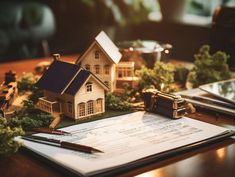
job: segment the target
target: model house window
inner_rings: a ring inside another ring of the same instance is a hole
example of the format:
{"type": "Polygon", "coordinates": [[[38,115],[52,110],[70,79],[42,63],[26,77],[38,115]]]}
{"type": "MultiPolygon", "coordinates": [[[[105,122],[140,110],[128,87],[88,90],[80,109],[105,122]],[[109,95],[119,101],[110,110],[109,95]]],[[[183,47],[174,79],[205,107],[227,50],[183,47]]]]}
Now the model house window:
{"type": "Polygon", "coordinates": [[[132,77],[132,71],[129,69],[127,69],[126,72],[127,77],[132,77]]]}
{"type": "Polygon", "coordinates": [[[86,64],[85,67],[86,70],[91,71],[91,68],[89,64],[86,64]]]}
{"type": "Polygon", "coordinates": [[[117,74],[118,78],[129,77],[133,77],[133,68],[127,67],[118,67],[117,70],[117,74]]]}
{"type": "Polygon", "coordinates": [[[118,71],[118,78],[122,78],[123,77],[123,73],[122,70],[118,70],[117,73],[118,71]]]}
{"type": "Polygon", "coordinates": [[[102,112],[102,103],[104,101],[100,98],[96,100],[96,112],[102,112]]]}
{"type": "Polygon", "coordinates": [[[95,59],[99,59],[100,57],[100,52],[101,51],[97,50],[95,52],[95,59]]]}
{"type": "Polygon", "coordinates": [[[85,116],[85,103],[80,103],[78,106],[79,117],[85,116]]]}
{"type": "Polygon", "coordinates": [[[91,84],[90,82],[86,84],[86,92],[92,92],[92,82],[91,84]]]}
{"type": "Polygon", "coordinates": [[[94,66],[95,68],[95,74],[100,74],[100,65],[96,65],[94,66]]]}
{"type": "Polygon", "coordinates": [[[110,66],[109,65],[105,65],[104,68],[104,73],[108,75],[110,74],[110,66]]]}
{"type": "Polygon", "coordinates": [[[71,102],[67,102],[67,110],[69,113],[73,113],[73,104],[71,102]]]}
{"type": "Polygon", "coordinates": [[[109,82],[108,81],[104,81],[104,83],[108,88],[109,86],[109,82]]]}
{"type": "Polygon", "coordinates": [[[94,113],[94,104],[92,100],[90,101],[88,101],[87,104],[87,114],[89,115],[94,113]]]}

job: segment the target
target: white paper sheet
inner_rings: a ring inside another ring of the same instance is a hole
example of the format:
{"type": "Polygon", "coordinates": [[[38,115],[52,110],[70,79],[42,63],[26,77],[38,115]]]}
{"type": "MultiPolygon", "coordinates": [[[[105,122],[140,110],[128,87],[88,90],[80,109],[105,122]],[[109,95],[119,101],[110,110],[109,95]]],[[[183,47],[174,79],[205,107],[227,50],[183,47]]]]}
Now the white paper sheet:
{"type": "Polygon", "coordinates": [[[173,120],[159,115],[142,112],[137,112],[120,116],[82,124],[72,126],[61,129],[73,134],[68,136],[49,135],[40,133],[38,136],[44,136],[80,144],[88,145],[103,151],[103,153],[88,154],[60,148],[23,140],[26,147],[73,171],[78,172],[84,175],[90,175],[98,172],[134,161],[152,155],[172,149],[207,139],[228,131],[227,129],[213,125],[188,118],[184,118],[173,120]]]}

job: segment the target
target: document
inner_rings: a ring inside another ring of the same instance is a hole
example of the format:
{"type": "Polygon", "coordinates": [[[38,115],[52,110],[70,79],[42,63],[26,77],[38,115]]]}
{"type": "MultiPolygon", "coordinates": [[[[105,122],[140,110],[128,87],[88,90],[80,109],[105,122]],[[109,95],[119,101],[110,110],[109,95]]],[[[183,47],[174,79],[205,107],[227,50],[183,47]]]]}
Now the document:
{"type": "Polygon", "coordinates": [[[40,133],[36,134],[38,136],[43,136],[50,138],[91,146],[105,152],[101,153],[88,154],[71,150],[64,149],[34,142],[22,140],[25,146],[31,150],[72,171],[87,176],[93,175],[107,170],[132,163],[141,159],[180,147],[205,140],[218,135],[228,132],[228,129],[220,127],[199,121],[185,117],[177,120],[170,119],[160,115],[143,112],[134,112],[134,113],[81,124],[71,126],[61,129],[72,134],[63,136],[59,135],[52,135],[40,133]]]}

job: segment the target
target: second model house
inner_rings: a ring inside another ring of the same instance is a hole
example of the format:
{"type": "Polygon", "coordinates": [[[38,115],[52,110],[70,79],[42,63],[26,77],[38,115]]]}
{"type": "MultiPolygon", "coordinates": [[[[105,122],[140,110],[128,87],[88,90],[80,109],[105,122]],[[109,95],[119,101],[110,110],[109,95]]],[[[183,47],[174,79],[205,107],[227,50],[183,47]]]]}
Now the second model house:
{"type": "Polygon", "coordinates": [[[134,77],[134,62],[128,61],[124,62],[120,62],[122,55],[119,51],[118,47],[113,43],[111,39],[107,36],[105,32],[101,31],[95,38],[94,40],[85,52],[81,55],[76,62],[76,64],[79,64],[86,69],[92,72],[99,78],[109,87],[109,91],[112,92],[118,89],[118,84],[121,88],[123,84],[121,83],[126,82],[132,85],[134,77]]]}

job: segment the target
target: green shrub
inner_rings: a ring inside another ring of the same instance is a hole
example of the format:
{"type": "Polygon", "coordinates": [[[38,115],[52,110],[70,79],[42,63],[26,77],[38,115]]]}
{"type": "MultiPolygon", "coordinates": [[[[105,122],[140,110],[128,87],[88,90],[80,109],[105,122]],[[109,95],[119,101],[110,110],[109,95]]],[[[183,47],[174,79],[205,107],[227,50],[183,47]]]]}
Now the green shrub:
{"type": "Polygon", "coordinates": [[[174,80],[183,86],[185,86],[187,79],[187,77],[189,73],[189,69],[185,68],[183,65],[179,65],[175,67],[174,78],[174,80]]]}
{"type": "Polygon", "coordinates": [[[5,118],[1,117],[0,118],[0,155],[4,154],[8,154],[16,152],[21,145],[22,144],[14,140],[15,137],[18,136],[23,135],[24,133],[21,127],[13,126],[11,126],[7,120],[5,118]]]}
{"type": "Polygon", "coordinates": [[[119,96],[112,93],[108,93],[105,98],[105,106],[107,110],[111,110],[126,111],[131,110],[132,107],[130,103],[125,100],[124,100],[119,96]]]}
{"type": "Polygon", "coordinates": [[[188,80],[191,84],[192,82],[193,87],[197,87],[203,84],[205,84],[218,81],[227,79],[231,78],[231,73],[228,66],[227,61],[229,58],[229,54],[228,56],[225,52],[219,51],[213,54],[210,54],[210,47],[209,45],[205,45],[200,48],[199,53],[194,56],[195,58],[194,67],[190,72],[188,76],[188,80]]]}
{"type": "Polygon", "coordinates": [[[153,69],[149,69],[145,67],[143,67],[139,70],[136,71],[136,75],[140,78],[138,82],[139,88],[141,90],[149,88],[155,88],[162,91],[167,92],[171,92],[172,90],[171,85],[174,81],[174,67],[170,64],[164,63],[160,61],[157,61],[155,64],[153,69]]]}
{"type": "Polygon", "coordinates": [[[11,125],[18,126],[20,126],[24,129],[22,130],[28,131],[34,129],[32,128],[44,127],[48,127],[54,118],[53,117],[51,114],[43,112],[39,110],[35,109],[31,109],[31,110],[27,112],[27,111],[19,113],[19,114],[12,118],[11,119],[10,121],[11,125]]]}
{"type": "Polygon", "coordinates": [[[35,82],[36,84],[36,79],[34,74],[29,72],[30,73],[24,73],[20,80],[18,82],[18,87],[19,91],[28,91],[33,89],[35,82]]]}

